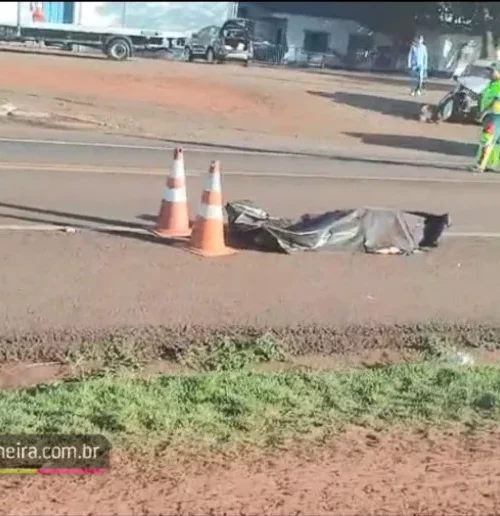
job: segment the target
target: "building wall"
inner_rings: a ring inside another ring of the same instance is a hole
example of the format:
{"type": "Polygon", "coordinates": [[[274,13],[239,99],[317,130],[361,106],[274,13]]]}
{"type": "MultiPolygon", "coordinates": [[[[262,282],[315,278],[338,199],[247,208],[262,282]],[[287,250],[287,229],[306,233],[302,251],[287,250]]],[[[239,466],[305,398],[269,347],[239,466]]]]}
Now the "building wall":
{"type": "Polygon", "coordinates": [[[286,27],[286,42],[289,49],[301,49],[304,45],[305,31],[327,32],[328,36],[328,46],[330,51],[346,56],[349,43],[349,39],[352,34],[372,35],[375,46],[392,46],[392,40],[382,34],[373,34],[357,22],[350,20],[333,19],[290,14],[286,13],[272,12],[252,2],[239,2],[238,16],[247,17],[256,21],[256,34],[259,39],[275,43],[276,31],[278,27],[286,27]],[[273,19],[282,21],[273,23],[273,19]]]}
{"type": "Polygon", "coordinates": [[[359,24],[353,21],[347,20],[324,19],[299,15],[290,15],[275,13],[274,17],[285,18],[288,20],[287,27],[287,43],[289,48],[302,48],[304,44],[305,31],[313,31],[324,32],[328,34],[328,49],[343,55],[347,54],[350,33],[358,33],[362,28],[359,24]]]}
{"type": "Polygon", "coordinates": [[[456,60],[457,54],[461,46],[468,44],[466,49],[462,53],[462,58],[469,62],[479,58],[482,47],[482,38],[479,36],[472,36],[465,34],[441,34],[436,31],[426,31],[422,31],[428,49],[429,63],[429,69],[438,72],[451,72],[456,65],[456,60]]]}
{"type": "Polygon", "coordinates": [[[271,16],[270,11],[261,7],[252,2],[238,2],[237,11],[237,17],[252,19],[254,20],[271,16]]]}
{"type": "Polygon", "coordinates": [[[327,53],[332,54],[337,54],[343,57],[347,55],[348,51],[350,36],[353,35],[372,36],[374,46],[391,46],[392,42],[390,38],[382,34],[373,33],[355,21],[349,20],[319,18],[299,15],[289,15],[282,13],[274,13],[272,17],[286,19],[287,25],[286,37],[288,50],[286,59],[289,63],[295,59],[300,60],[303,55],[304,40],[306,31],[324,32],[328,34],[328,48],[327,53]]]}

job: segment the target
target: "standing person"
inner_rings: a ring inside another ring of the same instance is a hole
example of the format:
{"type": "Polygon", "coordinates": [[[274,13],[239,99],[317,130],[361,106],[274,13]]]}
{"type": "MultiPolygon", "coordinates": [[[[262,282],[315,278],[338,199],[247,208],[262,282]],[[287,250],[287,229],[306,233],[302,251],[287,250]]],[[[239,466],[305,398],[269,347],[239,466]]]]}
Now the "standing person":
{"type": "Polygon", "coordinates": [[[495,170],[498,166],[500,157],[499,153],[500,127],[500,72],[498,67],[498,63],[493,63],[489,68],[490,78],[490,82],[482,94],[479,109],[479,116],[482,127],[480,141],[475,162],[472,168],[472,172],[484,172],[489,169],[495,170]]]}
{"type": "Polygon", "coordinates": [[[428,64],[428,52],[422,35],[419,35],[412,44],[408,56],[408,67],[411,73],[414,82],[414,86],[411,91],[411,95],[421,95],[425,79],[427,78],[428,64]]]}

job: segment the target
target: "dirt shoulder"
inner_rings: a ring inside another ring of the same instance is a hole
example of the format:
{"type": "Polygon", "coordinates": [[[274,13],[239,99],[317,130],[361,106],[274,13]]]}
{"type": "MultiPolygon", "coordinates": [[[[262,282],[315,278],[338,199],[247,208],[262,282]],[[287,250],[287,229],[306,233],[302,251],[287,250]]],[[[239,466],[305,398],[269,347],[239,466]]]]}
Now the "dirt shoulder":
{"type": "Polygon", "coordinates": [[[111,63],[102,59],[46,55],[20,52],[1,52],[0,59],[5,75],[0,92],[0,98],[23,109],[54,113],[54,120],[35,122],[42,127],[72,122],[80,129],[86,125],[93,130],[187,141],[269,148],[298,148],[325,149],[332,145],[383,147],[387,148],[412,147],[416,150],[425,150],[441,140],[462,141],[476,141],[477,128],[449,125],[423,125],[415,120],[422,102],[435,102],[451,85],[443,81],[431,83],[423,97],[416,99],[409,97],[407,80],[403,78],[340,72],[299,71],[286,69],[257,67],[245,69],[236,65],[212,66],[201,63],[164,62],[153,60],[137,60],[125,63],[111,63]],[[61,77],[71,77],[71,81],[61,81],[61,77]]]}
{"type": "Polygon", "coordinates": [[[116,454],[111,473],[83,478],[68,476],[26,476],[1,478],[2,506],[0,514],[103,515],[138,514],[204,514],[332,515],[383,514],[394,515],[494,515],[500,501],[498,478],[500,474],[500,464],[495,453],[500,435],[493,433],[466,434],[455,431],[429,431],[423,434],[406,431],[379,433],[360,429],[336,437],[319,447],[306,443],[301,446],[283,447],[275,451],[219,456],[171,456],[166,460],[159,458],[147,465],[116,454]]]}

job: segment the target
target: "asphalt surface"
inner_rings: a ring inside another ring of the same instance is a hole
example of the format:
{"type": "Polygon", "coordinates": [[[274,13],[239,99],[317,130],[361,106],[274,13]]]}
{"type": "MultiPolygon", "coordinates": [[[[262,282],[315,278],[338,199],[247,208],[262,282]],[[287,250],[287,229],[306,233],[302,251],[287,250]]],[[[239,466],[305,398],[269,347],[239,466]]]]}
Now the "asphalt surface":
{"type": "MultiPolygon", "coordinates": [[[[366,150],[364,145],[357,148],[333,148],[326,153],[278,151],[266,149],[257,151],[247,148],[202,146],[187,143],[182,145],[185,151],[186,173],[195,175],[206,172],[211,161],[218,158],[224,174],[338,177],[375,177],[403,179],[476,180],[467,173],[466,168],[472,160],[462,156],[449,156],[415,151],[387,149],[376,147],[366,150]]],[[[50,142],[32,138],[0,138],[0,170],[25,169],[48,169],[143,173],[164,175],[171,162],[172,151],[176,143],[134,138],[101,138],[96,142],[88,135],[68,133],[70,137],[57,131],[50,142]]],[[[497,176],[488,176],[481,181],[498,181],[497,176]]]]}
{"type": "MultiPolygon", "coordinates": [[[[239,176],[229,175],[224,178],[224,200],[251,199],[276,216],[297,216],[307,212],[320,212],[334,209],[364,206],[382,206],[410,210],[427,210],[438,214],[448,212],[452,215],[453,232],[463,233],[500,232],[500,208],[498,202],[500,184],[411,182],[331,179],[300,177],[260,176],[239,176]]],[[[147,224],[157,215],[166,178],[158,175],[144,175],[16,170],[0,172],[0,224],[5,225],[37,223],[94,226],[122,226],[135,227],[147,224]]],[[[203,176],[188,177],[187,186],[191,214],[195,215],[201,197],[203,176]]],[[[373,172],[378,167],[365,165],[373,172]]]]}
{"type": "MultiPolygon", "coordinates": [[[[48,332],[68,329],[72,332],[136,326],[178,326],[187,334],[186,326],[197,325],[212,328],[223,326],[257,327],[262,329],[291,326],[341,327],[350,324],[411,324],[432,321],[490,323],[500,322],[498,304],[500,286],[496,279],[500,257],[500,240],[452,239],[432,253],[405,258],[342,254],[307,254],[288,256],[245,251],[219,260],[206,260],[161,242],[148,241],[132,235],[75,234],[16,232],[0,236],[0,323],[3,335],[24,332],[48,332]]],[[[159,331],[154,337],[162,339],[159,331]]]]}
{"type": "MultiPolygon", "coordinates": [[[[357,162],[351,179],[338,179],[338,160],[321,179],[310,174],[313,166],[324,167],[323,158],[309,158],[304,169],[303,160],[288,156],[257,156],[263,162],[258,175],[224,173],[223,186],[224,200],[251,199],[275,215],[291,216],[345,207],[382,206],[451,214],[453,226],[441,247],[431,253],[407,258],[341,254],[305,254],[289,256],[242,251],[235,256],[212,260],[201,259],[169,245],[134,234],[79,233],[71,234],[0,230],[0,323],[3,333],[71,328],[75,331],[137,325],[167,326],[192,323],[216,327],[221,324],[262,327],[296,325],[340,325],[348,323],[409,323],[429,320],[491,323],[499,320],[500,283],[495,282],[500,258],[500,184],[493,182],[495,175],[474,178],[456,171],[450,182],[434,182],[450,171],[357,162]],[[402,174],[406,180],[372,180],[393,174],[402,174]],[[295,166],[306,173],[300,176],[284,173],[295,166]],[[492,238],[462,237],[461,235],[491,233],[492,238]],[[427,180],[418,180],[418,173],[426,174],[427,180]]],[[[135,228],[152,225],[160,204],[166,175],[142,172],[125,174],[101,172],[95,157],[94,167],[83,173],[77,168],[64,170],[7,168],[0,171],[0,225],[60,224],[90,228],[116,226],[135,228]]],[[[202,176],[195,174],[187,180],[191,213],[195,214],[201,194],[202,176]]],[[[47,159],[67,158],[67,145],[34,145],[45,152],[47,159]]],[[[231,155],[242,169],[255,166],[254,157],[243,154],[231,155]]],[[[4,158],[19,143],[0,143],[4,158]]],[[[34,147],[24,142],[25,158],[34,155],[34,147]]],[[[200,161],[209,161],[211,153],[197,152],[200,161]]],[[[114,167],[123,156],[118,152],[114,151],[114,167]]],[[[158,152],[168,165],[170,153],[158,152]]]]}

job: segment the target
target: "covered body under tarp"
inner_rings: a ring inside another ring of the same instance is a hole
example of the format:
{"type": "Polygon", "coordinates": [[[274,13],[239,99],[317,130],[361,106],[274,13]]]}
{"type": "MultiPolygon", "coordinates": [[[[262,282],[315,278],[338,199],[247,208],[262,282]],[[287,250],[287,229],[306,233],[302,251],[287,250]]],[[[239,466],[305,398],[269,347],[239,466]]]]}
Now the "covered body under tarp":
{"type": "Polygon", "coordinates": [[[363,208],[328,211],[320,214],[306,214],[295,220],[271,217],[269,213],[248,200],[227,203],[228,227],[230,238],[245,247],[279,252],[292,253],[298,251],[359,251],[369,253],[396,254],[410,254],[420,250],[436,247],[443,230],[450,225],[448,214],[436,215],[423,212],[408,211],[380,208],[363,208]]]}

